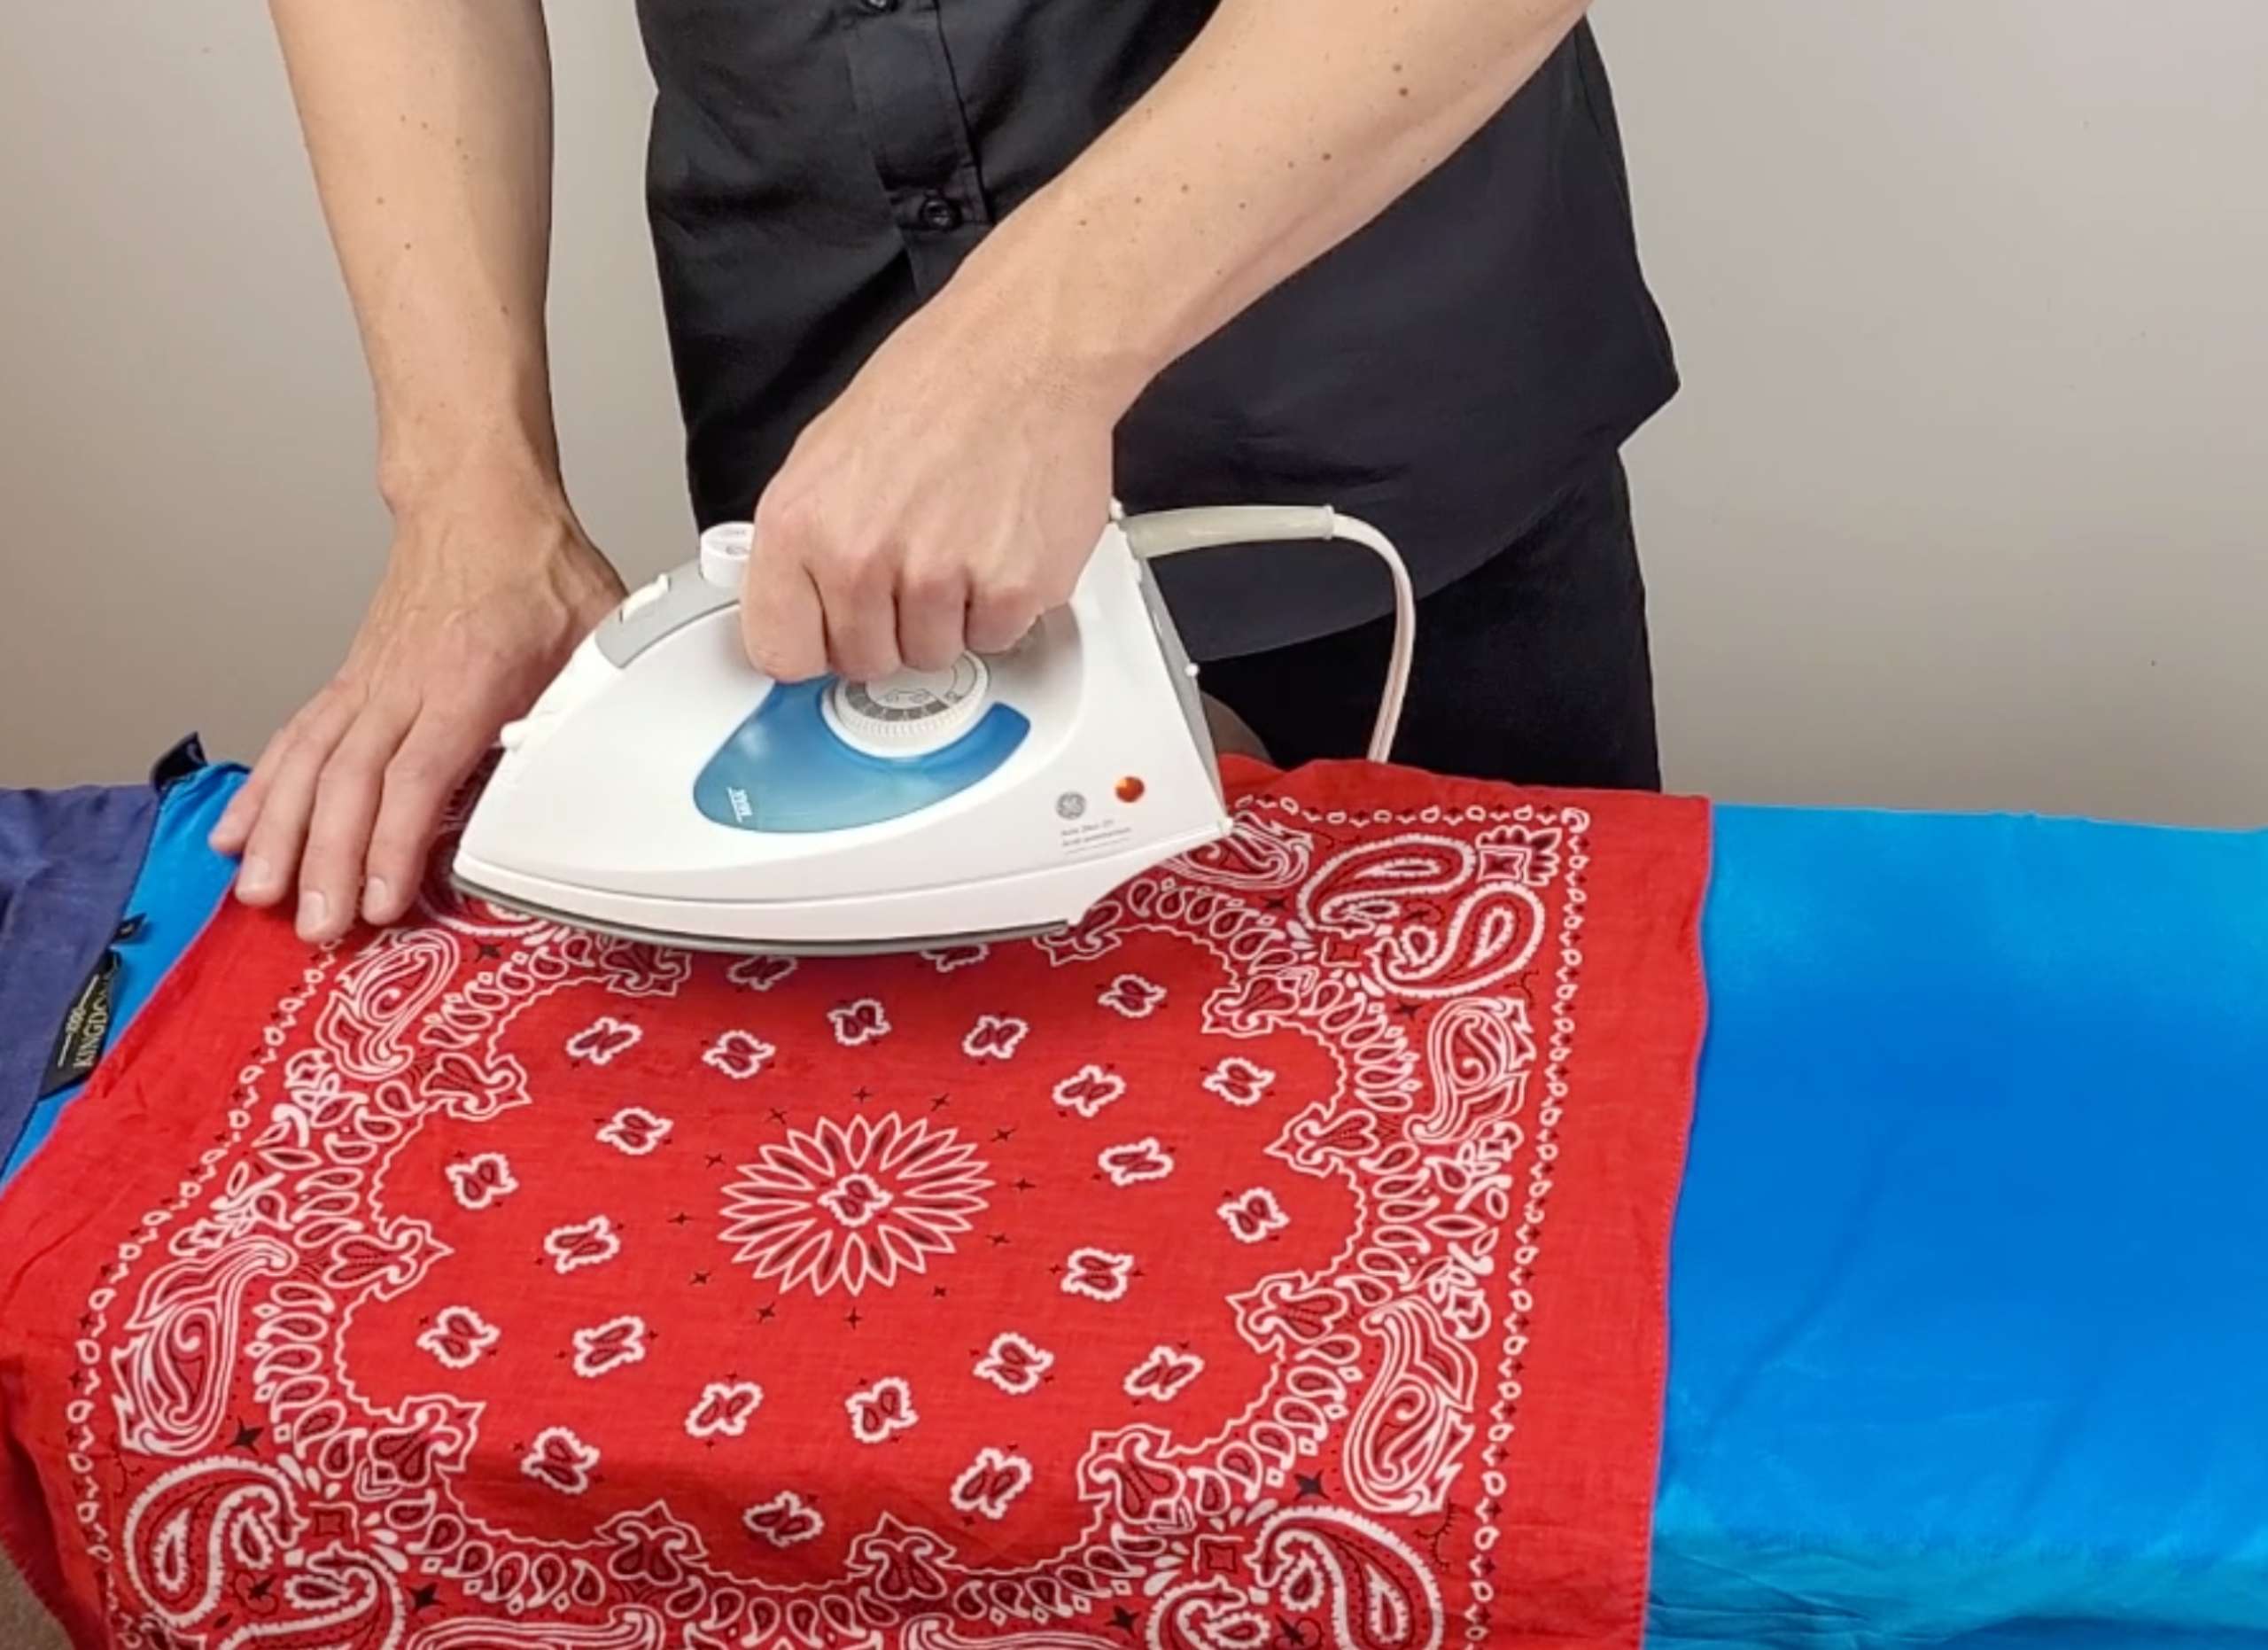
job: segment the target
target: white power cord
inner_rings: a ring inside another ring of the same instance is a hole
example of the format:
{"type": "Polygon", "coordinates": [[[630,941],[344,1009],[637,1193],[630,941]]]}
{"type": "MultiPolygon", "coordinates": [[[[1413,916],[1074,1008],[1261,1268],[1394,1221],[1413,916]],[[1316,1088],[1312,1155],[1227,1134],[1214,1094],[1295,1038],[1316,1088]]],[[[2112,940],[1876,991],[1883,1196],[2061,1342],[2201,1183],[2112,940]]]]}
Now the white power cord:
{"type": "Polygon", "coordinates": [[[1135,555],[1147,561],[1200,549],[1262,542],[1342,541],[1359,544],[1373,551],[1385,564],[1394,584],[1394,627],[1386,681],[1367,755],[1374,762],[1390,761],[1407,690],[1414,648],[1416,599],[1404,562],[1386,535],[1369,523],[1324,507],[1239,506],[1177,510],[1124,518],[1120,524],[1135,555]]]}

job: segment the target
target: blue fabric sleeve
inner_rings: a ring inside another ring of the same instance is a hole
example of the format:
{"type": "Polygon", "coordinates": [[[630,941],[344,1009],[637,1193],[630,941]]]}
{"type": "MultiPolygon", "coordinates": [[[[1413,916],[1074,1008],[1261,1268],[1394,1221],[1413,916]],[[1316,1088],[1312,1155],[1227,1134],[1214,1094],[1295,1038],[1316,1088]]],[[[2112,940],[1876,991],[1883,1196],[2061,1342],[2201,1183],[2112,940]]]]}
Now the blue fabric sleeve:
{"type": "MultiPolygon", "coordinates": [[[[235,865],[207,847],[206,838],[245,775],[241,767],[199,762],[167,782],[161,797],[148,787],[133,788],[145,802],[146,853],[137,838],[134,857],[115,877],[117,892],[100,924],[88,963],[110,938],[123,911],[141,920],[135,932],[117,943],[120,965],[114,983],[113,1041],[120,1036],[175,961],[197,936],[227,890],[235,865]]],[[[74,1086],[34,1105],[11,1138],[14,1144],[0,1171],[1,1187],[27,1163],[82,1086],[74,1086]]],[[[0,933],[0,968],[14,967],[13,942],[0,933]]],[[[42,1039],[39,1057],[44,1058],[47,1039],[42,1039]]]]}
{"type": "Polygon", "coordinates": [[[33,1110],[57,1036],[112,938],[143,857],[158,801],[151,786],[0,791],[0,1154],[16,1146],[33,1110]]]}
{"type": "Polygon", "coordinates": [[[1654,1551],[1654,1646],[1969,1646],[1979,1650],[2268,1646],[2268,837],[2047,821],[1719,809],[1705,940],[1712,1016],[1673,1253],[1670,1377],[1654,1551]]]}

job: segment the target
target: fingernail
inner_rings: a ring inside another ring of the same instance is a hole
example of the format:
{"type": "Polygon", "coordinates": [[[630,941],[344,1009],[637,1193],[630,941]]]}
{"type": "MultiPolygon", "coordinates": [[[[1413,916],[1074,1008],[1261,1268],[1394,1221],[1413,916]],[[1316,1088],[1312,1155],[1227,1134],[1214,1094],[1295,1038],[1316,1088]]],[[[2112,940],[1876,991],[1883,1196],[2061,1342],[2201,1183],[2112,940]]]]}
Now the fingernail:
{"type": "Polygon", "coordinates": [[[270,863],[265,857],[252,856],[245,860],[240,868],[238,882],[241,892],[250,896],[264,895],[272,884],[270,863]]]}
{"type": "Polygon", "coordinates": [[[383,915],[388,907],[390,891],[388,884],[384,877],[371,876],[366,882],[362,907],[365,919],[376,922],[383,920],[383,915]]]}
{"type": "Polygon", "coordinates": [[[310,890],[302,893],[299,905],[297,926],[302,938],[314,938],[325,922],[328,909],[327,897],[322,891],[310,890]]]}

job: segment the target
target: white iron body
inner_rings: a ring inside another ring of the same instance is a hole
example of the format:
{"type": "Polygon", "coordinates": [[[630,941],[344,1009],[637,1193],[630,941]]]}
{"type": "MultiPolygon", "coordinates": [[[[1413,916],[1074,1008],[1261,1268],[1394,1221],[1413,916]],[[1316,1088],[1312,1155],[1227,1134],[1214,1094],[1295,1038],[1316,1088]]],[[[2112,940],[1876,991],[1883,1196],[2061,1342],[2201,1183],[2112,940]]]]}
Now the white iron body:
{"type": "Polygon", "coordinates": [[[745,527],[704,534],[702,556],[634,593],[583,643],[524,720],[505,730],[504,752],[462,837],[451,874],[461,889],[504,906],[638,938],[701,948],[790,953],[903,951],[1043,930],[1075,923],[1109,891],[1159,863],[1224,837],[1230,827],[1194,675],[1149,575],[1115,519],[1106,530],[1070,600],[1009,654],[964,664],[950,712],[911,673],[897,699],[882,681],[855,699],[873,714],[846,731],[843,683],[818,689],[835,751],[803,728],[821,785],[897,784],[897,769],[1022,720],[1021,740],[981,776],[909,812],[830,829],[751,827],[768,798],[718,774],[717,763],[771,697],[796,695],[750,667],[740,640],[738,592],[748,549],[745,527]],[[936,714],[935,730],[905,734],[893,720],[936,714]],[[705,785],[715,818],[695,804],[696,777],[705,785]]]}

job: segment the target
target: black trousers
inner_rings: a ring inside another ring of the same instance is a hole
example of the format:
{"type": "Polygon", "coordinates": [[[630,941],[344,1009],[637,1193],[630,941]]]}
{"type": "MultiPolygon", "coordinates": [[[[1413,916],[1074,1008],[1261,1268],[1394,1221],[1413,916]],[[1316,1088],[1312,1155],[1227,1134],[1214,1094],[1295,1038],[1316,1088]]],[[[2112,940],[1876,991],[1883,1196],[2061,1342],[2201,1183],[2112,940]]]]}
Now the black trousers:
{"type": "MultiPolygon", "coordinates": [[[[1472,572],[1419,602],[1412,677],[1394,760],[1438,773],[1547,786],[1658,790],[1660,775],[1645,605],[1624,469],[1617,455],[1582,478],[1524,535],[1472,572]]],[[[1201,685],[1245,720],[1277,762],[1288,767],[1321,758],[1361,756],[1366,745],[1390,649],[1391,620],[1381,619],[1335,635],[1205,665],[1201,685]]]]}

